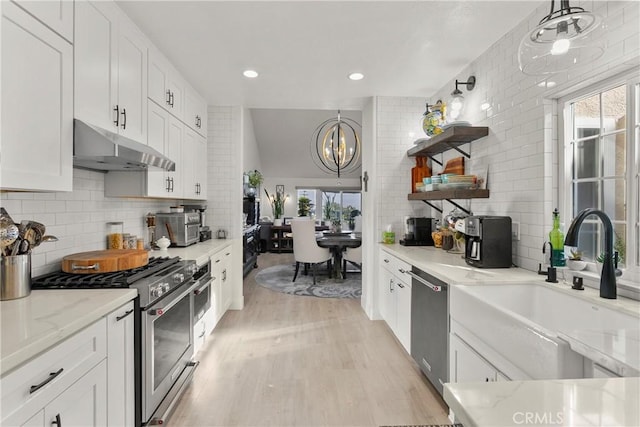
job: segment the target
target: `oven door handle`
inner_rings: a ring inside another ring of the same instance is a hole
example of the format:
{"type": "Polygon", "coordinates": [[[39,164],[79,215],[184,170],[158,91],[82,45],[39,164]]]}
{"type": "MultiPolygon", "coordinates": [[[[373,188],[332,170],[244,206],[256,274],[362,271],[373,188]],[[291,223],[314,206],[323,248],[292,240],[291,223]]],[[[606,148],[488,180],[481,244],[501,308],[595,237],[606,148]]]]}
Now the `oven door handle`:
{"type": "Polygon", "coordinates": [[[415,280],[424,285],[428,287],[433,291],[436,292],[440,292],[441,290],[441,286],[435,285],[432,284],[427,281],[418,275],[410,271],[404,271],[408,274],[415,280]]]}
{"type": "Polygon", "coordinates": [[[186,290],[182,291],[178,296],[172,299],[170,303],[163,307],[161,306],[162,302],[152,305],[153,308],[146,308],[146,315],[156,316],[161,315],[170,309],[179,302],[186,296],[190,294],[194,288],[197,283],[191,280],[185,285],[186,290]],[[159,305],[161,307],[154,308],[159,305]]]}
{"type": "Polygon", "coordinates": [[[194,294],[197,295],[201,294],[212,282],[213,281],[213,277],[209,276],[208,280],[202,285],[200,287],[200,281],[196,283],[196,286],[199,286],[199,288],[194,290],[194,294]]]}

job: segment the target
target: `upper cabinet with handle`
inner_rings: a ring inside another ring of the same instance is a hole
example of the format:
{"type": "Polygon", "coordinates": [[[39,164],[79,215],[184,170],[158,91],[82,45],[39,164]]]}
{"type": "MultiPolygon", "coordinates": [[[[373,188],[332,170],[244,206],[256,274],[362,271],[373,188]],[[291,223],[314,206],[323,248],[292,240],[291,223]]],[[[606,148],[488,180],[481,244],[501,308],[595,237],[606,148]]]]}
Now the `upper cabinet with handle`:
{"type": "Polygon", "coordinates": [[[140,142],[146,143],[147,121],[147,42],[145,37],[120,9],[112,2],[77,0],[75,4],[75,36],[76,40],[74,64],[75,68],[75,117],[140,142]]]}
{"type": "Polygon", "coordinates": [[[57,191],[71,191],[73,172],[72,160],[73,140],[73,46],[67,37],[73,29],[66,2],[62,5],[63,19],[48,21],[55,2],[20,2],[0,1],[2,15],[0,24],[1,56],[1,93],[0,188],[4,190],[57,191]],[[60,33],[54,32],[53,27],[59,28],[60,33]]]}
{"type": "Polygon", "coordinates": [[[195,90],[188,85],[186,85],[184,95],[184,123],[202,136],[207,137],[207,105],[205,100],[201,97],[198,94],[195,90]]]}
{"type": "Polygon", "coordinates": [[[184,120],[184,93],[186,84],[180,75],[172,66],[169,62],[158,50],[152,48],[149,50],[148,69],[148,97],[180,120],[184,120]]]}

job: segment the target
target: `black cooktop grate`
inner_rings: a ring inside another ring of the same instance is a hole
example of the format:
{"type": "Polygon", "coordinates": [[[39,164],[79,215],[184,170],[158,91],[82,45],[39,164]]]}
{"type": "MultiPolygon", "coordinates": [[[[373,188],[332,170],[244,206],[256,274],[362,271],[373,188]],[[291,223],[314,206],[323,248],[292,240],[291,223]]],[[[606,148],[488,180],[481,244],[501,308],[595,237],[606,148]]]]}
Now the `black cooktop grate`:
{"type": "Polygon", "coordinates": [[[81,274],[74,274],[62,272],[56,272],[37,277],[32,279],[32,289],[71,289],[94,288],[128,288],[132,283],[150,276],[180,261],[179,257],[171,258],[167,257],[150,258],[148,265],[124,271],[109,273],[81,274]]]}

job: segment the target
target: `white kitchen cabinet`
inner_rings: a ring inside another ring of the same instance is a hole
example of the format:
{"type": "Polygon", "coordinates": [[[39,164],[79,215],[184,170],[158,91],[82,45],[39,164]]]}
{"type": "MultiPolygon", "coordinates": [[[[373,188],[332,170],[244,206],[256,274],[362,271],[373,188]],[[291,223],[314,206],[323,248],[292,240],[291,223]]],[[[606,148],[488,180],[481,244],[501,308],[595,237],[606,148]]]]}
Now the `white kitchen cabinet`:
{"type": "Polygon", "coordinates": [[[146,143],[147,121],[147,39],[113,2],[79,0],[75,2],[75,32],[76,36],[75,53],[75,117],[142,143],[146,143]]]}
{"type": "Polygon", "coordinates": [[[135,426],[135,375],[134,342],[134,303],[132,301],[107,316],[107,390],[108,426],[135,426]]]}
{"type": "Polygon", "coordinates": [[[206,140],[190,128],[185,127],[184,134],[182,154],[183,170],[183,197],[187,199],[206,200],[206,189],[207,173],[206,169],[207,163],[207,149],[206,140]]]}
{"type": "Polygon", "coordinates": [[[403,261],[381,250],[380,255],[381,263],[379,271],[381,280],[379,292],[380,298],[380,308],[382,316],[394,333],[397,338],[408,353],[411,354],[411,279],[405,272],[411,270],[411,266],[403,261]]]}
{"type": "Polygon", "coordinates": [[[207,102],[190,86],[186,84],[184,92],[184,120],[185,124],[194,130],[203,137],[207,138],[207,102]]]}
{"type": "Polygon", "coordinates": [[[148,97],[180,120],[184,119],[184,103],[185,83],[180,75],[160,52],[155,49],[150,49],[148,63],[148,97]]]}
{"type": "Polygon", "coordinates": [[[176,163],[175,170],[170,172],[156,168],[151,168],[144,171],[111,171],[105,175],[105,194],[110,197],[154,197],[175,199],[183,197],[183,177],[182,173],[184,166],[182,159],[182,150],[184,126],[182,122],[152,101],[148,99],[148,145],[164,155],[176,163]]]}
{"type": "MultiPolygon", "coordinates": [[[[7,190],[59,191],[71,191],[73,172],[72,158],[73,150],[73,46],[13,2],[1,1],[0,6],[2,10],[1,35],[1,129],[0,188],[7,190]]],[[[25,3],[26,7],[40,10],[40,5],[25,3]]]]}
{"type": "Polygon", "coordinates": [[[217,320],[213,306],[213,297],[212,299],[212,306],[205,314],[203,318],[204,320],[205,336],[208,337],[213,331],[217,323],[217,320]]]}
{"type": "Polygon", "coordinates": [[[38,419],[44,419],[48,426],[59,411],[62,417],[74,419],[90,412],[76,413],[74,408],[66,408],[65,401],[78,399],[77,388],[92,394],[101,399],[93,402],[85,402],[94,416],[72,425],[94,425],[94,420],[100,421],[97,425],[106,425],[106,414],[107,402],[106,393],[107,383],[105,362],[99,370],[94,370],[106,358],[106,320],[103,318],[79,332],[37,357],[17,368],[2,378],[1,404],[2,425],[30,425],[38,419]]]}
{"type": "Polygon", "coordinates": [[[15,426],[48,426],[53,425],[76,426],[134,426],[135,422],[133,331],[133,302],[129,302],[116,310],[3,376],[0,391],[0,425],[15,426]]]}
{"type": "Polygon", "coordinates": [[[68,0],[54,0],[38,1],[12,0],[48,27],[63,37],[69,42],[73,43],[73,21],[74,17],[73,2],[68,0]]]}
{"type": "Polygon", "coordinates": [[[231,305],[232,295],[233,295],[232,288],[233,281],[231,276],[232,274],[232,249],[230,244],[221,249],[211,257],[213,279],[211,284],[212,288],[212,305],[215,309],[216,323],[220,319],[231,305]]]}
{"type": "Polygon", "coordinates": [[[193,336],[194,334],[194,355],[196,355],[204,345],[206,339],[205,322],[204,317],[195,322],[194,327],[193,336]]]}
{"type": "Polygon", "coordinates": [[[454,334],[450,334],[450,338],[449,342],[450,348],[450,382],[485,382],[508,381],[508,378],[480,355],[470,346],[454,334]]]}

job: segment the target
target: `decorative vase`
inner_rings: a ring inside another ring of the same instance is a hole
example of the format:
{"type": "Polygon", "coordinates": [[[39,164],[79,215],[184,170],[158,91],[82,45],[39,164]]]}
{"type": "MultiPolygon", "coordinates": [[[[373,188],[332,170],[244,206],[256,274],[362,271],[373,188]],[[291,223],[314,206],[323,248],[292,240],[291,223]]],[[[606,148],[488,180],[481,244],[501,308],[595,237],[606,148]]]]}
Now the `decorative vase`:
{"type": "Polygon", "coordinates": [[[283,225],[283,219],[281,218],[275,218],[274,221],[273,225],[279,227],[283,225]]]}
{"type": "Polygon", "coordinates": [[[432,106],[429,112],[425,112],[425,114],[422,121],[423,129],[426,135],[430,137],[442,133],[444,124],[446,123],[445,118],[445,108],[443,103],[439,100],[436,104],[432,106]]]}

